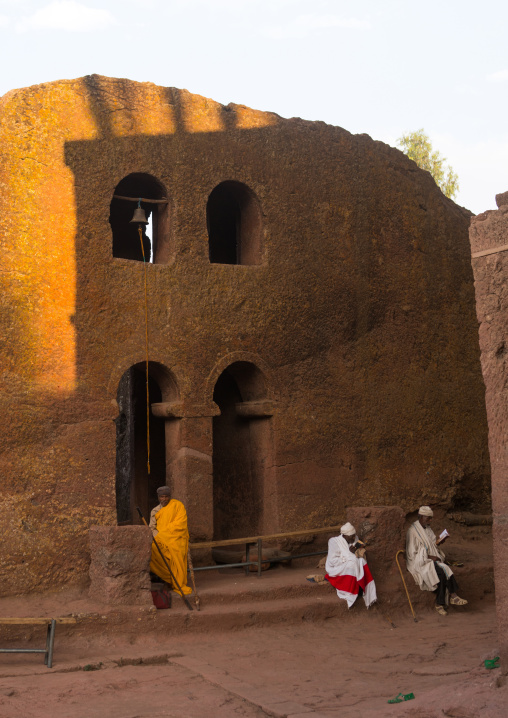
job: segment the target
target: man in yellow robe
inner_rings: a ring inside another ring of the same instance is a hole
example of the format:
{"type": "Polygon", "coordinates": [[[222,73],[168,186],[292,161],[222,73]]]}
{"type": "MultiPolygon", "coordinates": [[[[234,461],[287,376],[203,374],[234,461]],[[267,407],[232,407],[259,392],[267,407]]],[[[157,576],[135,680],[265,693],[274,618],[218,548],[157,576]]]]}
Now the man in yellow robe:
{"type": "MultiPolygon", "coordinates": [[[[183,594],[192,594],[192,589],[186,585],[187,581],[187,557],[189,538],[187,523],[187,515],[184,505],[179,501],[171,498],[170,490],[166,485],[157,490],[159,504],[151,511],[149,524],[157,543],[170,567],[175,578],[182,590],[183,594]]],[[[150,567],[150,571],[172,586],[175,591],[179,592],[155,544],[152,542],[152,549],[150,567]]]]}

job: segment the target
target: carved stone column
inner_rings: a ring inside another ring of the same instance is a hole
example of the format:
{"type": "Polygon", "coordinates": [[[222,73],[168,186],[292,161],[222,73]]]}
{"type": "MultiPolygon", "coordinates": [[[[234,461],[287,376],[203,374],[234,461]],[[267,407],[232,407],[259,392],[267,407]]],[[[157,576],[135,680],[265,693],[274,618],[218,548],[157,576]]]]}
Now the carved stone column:
{"type": "Polygon", "coordinates": [[[486,403],[489,432],[489,450],[491,463],[493,516],[494,567],[501,667],[507,672],[508,660],[508,553],[506,549],[508,545],[508,416],[507,388],[508,372],[508,192],[495,196],[499,210],[487,211],[472,219],[470,231],[473,270],[474,274],[482,369],[486,390],[486,403]]]}
{"type": "Polygon", "coordinates": [[[188,514],[189,530],[192,541],[209,540],[213,538],[213,477],[212,454],[212,417],[221,413],[215,404],[210,406],[198,405],[186,405],[182,402],[152,404],[152,413],[157,416],[166,418],[169,424],[166,431],[168,450],[168,481],[174,497],[184,503],[188,514]]]}

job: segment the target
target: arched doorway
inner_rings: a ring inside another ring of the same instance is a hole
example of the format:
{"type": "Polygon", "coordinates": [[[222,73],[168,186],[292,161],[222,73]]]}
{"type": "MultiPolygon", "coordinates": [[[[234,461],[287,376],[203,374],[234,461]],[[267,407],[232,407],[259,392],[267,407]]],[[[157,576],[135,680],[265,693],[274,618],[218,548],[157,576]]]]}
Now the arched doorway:
{"type": "Polygon", "coordinates": [[[236,538],[263,533],[265,512],[264,499],[266,491],[267,471],[271,464],[271,437],[270,414],[263,403],[266,398],[266,384],[263,374],[255,365],[248,362],[235,362],[223,371],[216,382],[213,398],[220,410],[220,415],[213,418],[213,478],[214,540],[236,538]]]}
{"type": "MultiPolygon", "coordinates": [[[[166,444],[171,452],[171,442],[167,440],[166,434],[171,435],[172,429],[163,418],[156,416],[150,410],[149,423],[150,455],[150,473],[148,472],[147,455],[146,364],[140,363],[133,366],[124,373],[119,383],[117,397],[119,408],[119,415],[116,421],[116,493],[117,519],[119,524],[141,523],[136,508],[140,507],[146,518],[156,502],[156,488],[167,483],[166,468],[168,458],[166,444]]],[[[176,399],[178,394],[176,384],[170,372],[163,366],[154,362],[149,362],[149,393],[150,405],[176,399]]]]}

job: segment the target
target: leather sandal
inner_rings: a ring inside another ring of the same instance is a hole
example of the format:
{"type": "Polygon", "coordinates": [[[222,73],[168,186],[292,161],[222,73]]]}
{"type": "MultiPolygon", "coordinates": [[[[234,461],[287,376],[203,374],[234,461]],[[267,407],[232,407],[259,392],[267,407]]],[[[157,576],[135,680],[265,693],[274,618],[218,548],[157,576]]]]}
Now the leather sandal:
{"type": "Polygon", "coordinates": [[[442,605],[437,605],[436,604],[435,609],[441,616],[447,616],[447,613],[445,609],[442,605]]]}
{"type": "Polygon", "coordinates": [[[449,603],[452,605],[457,606],[463,606],[468,604],[468,601],[457,596],[449,599],[449,603]]]}

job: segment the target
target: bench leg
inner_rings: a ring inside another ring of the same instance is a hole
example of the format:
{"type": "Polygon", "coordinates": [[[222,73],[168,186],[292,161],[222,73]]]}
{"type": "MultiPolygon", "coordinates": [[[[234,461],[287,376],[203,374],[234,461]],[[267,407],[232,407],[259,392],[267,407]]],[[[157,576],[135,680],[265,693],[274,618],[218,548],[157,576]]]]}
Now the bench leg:
{"type": "Polygon", "coordinates": [[[46,649],[44,662],[50,669],[52,666],[53,654],[56,623],[56,619],[51,619],[51,621],[48,625],[47,630],[47,634],[46,649]]]}
{"type": "MultiPolygon", "coordinates": [[[[246,544],[246,562],[249,562],[250,560],[250,548],[251,544],[247,543],[246,544]]],[[[245,573],[247,577],[249,574],[250,567],[251,566],[247,565],[245,567],[245,573]]]]}

